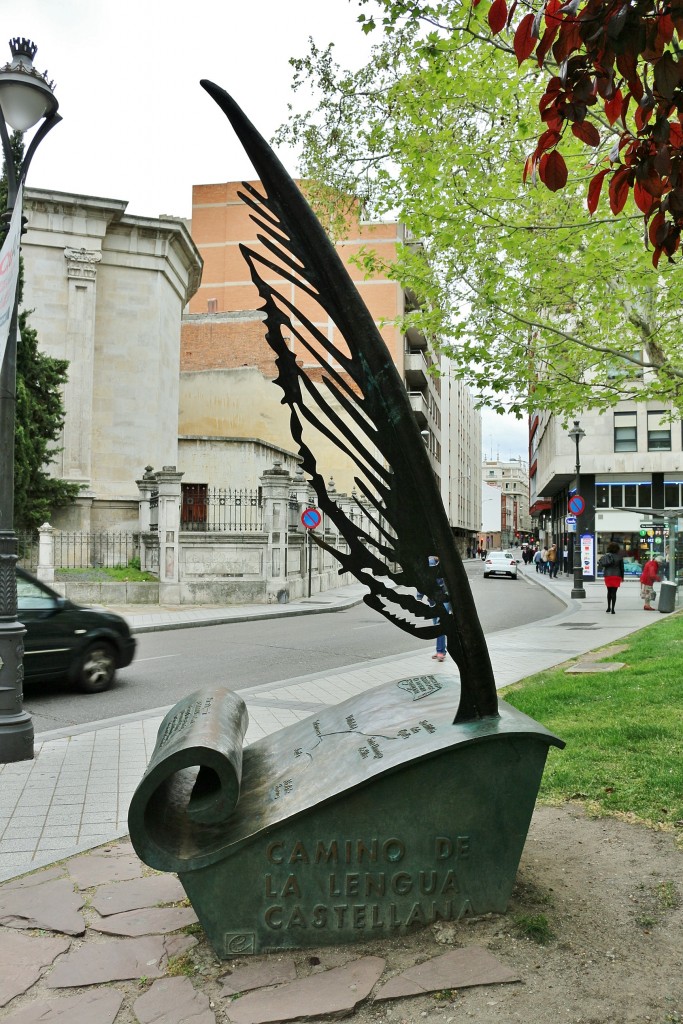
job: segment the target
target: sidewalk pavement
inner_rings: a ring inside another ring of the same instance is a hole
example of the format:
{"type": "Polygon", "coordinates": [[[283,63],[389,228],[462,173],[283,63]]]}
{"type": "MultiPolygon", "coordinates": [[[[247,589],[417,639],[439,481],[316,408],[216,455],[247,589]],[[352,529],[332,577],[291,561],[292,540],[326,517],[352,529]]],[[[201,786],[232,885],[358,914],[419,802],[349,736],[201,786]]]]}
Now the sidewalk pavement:
{"type": "MultiPolygon", "coordinates": [[[[168,708],[157,708],[146,712],[49,732],[35,736],[35,760],[0,766],[0,882],[127,835],[128,804],[151,756],[159,724],[168,708]]],[[[637,581],[626,581],[618,594],[616,615],[607,615],[603,582],[587,583],[585,600],[571,600],[572,578],[564,575],[552,580],[520,565],[520,581],[509,581],[512,597],[524,586],[542,586],[557,595],[566,606],[560,613],[528,625],[490,633],[487,640],[499,689],[542,669],[556,665],[618,640],[662,617],[643,612],[637,581]]],[[[412,675],[453,670],[431,660],[432,646],[424,644],[415,652],[374,660],[319,674],[292,678],[239,691],[249,708],[250,724],[246,739],[247,744],[313,713],[321,706],[333,704],[385,682],[412,675]]],[[[115,609],[127,617],[135,633],[289,615],[311,614],[347,608],[361,601],[365,588],[356,584],[285,605],[224,608],[210,607],[141,609],[135,606],[115,609]]]]}

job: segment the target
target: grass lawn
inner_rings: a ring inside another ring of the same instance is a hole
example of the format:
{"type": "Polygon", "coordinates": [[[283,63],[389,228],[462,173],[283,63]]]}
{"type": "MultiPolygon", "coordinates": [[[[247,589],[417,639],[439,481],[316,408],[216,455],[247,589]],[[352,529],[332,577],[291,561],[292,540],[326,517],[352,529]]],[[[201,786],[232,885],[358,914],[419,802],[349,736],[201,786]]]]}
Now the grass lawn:
{"type": "Polygon", "coordinates": [[[78,568],[58,569],[55,573],[56,578],[62,581],[85,582],[158,582],[157,576],[141,570],[134,566],[129,565],[107,568],[78,568]]]}
{"type": "Polygon", "coordinates": [[[654,826],[680,829],[683,840],[683,614],[676,614],[619,641],[629,649],[603,660],[624,662],[626,667],[614,672],[599,674],[567,675],[563,669],[544,671],[500,691],[503,699],[547,727],[567,743],[565,750],[550,749],[539,797],[544,802],[561,802],[572,799],[584,801],[591,812],[632,816],[654,826]]]}

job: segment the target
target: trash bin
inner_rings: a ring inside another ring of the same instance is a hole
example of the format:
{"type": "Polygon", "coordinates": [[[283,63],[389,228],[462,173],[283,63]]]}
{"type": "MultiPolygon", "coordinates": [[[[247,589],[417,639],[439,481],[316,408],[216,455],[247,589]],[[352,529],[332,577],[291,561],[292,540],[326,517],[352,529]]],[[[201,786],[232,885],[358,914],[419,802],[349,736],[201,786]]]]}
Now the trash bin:
{"type": "Polygon", "coordinates": [[[669,613],[675,610],[677,591],[677,583],[664,581],[660,585],[660,590],[658,606],[660,612],[665,613],[669,613]]]}

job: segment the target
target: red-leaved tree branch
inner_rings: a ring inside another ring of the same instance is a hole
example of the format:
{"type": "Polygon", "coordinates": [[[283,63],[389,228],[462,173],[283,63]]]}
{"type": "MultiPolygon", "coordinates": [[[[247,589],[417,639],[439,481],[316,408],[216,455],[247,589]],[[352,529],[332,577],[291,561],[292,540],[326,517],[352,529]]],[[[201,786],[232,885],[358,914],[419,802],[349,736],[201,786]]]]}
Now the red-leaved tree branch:
{"type": "MultiPolygon", "coordinates": [[[[591,214],[596,210],[606,178],[611,213],[620,214],[630,193],[644,216],[647,234],[654,250],[653,263],[656,268],[663,253],[670,261],[680,246],[683,215],[683,0],[567,0],[548,0],[538,12],[525,13],[515,26],[513,48],[520,64],[534,56],[541,68],[551,54],[559,70],[548,81],[538,107],[545,127],[527,161],[523,177],[535,174],[552,192],[563,188],[567,181],[567,165],[559,147],[567,130],[589,147],[597,147],[602,139],[596,125],[586,118],[590,107],[596,107],[618,132],[618,143],[611,149],[606,167],[599,168],[590,181],[586,203],[591,214]]],[[[493,0],[487,16],[493,35],[514,26],[517,0],[508,8],[506,0],[493,0]]]]}

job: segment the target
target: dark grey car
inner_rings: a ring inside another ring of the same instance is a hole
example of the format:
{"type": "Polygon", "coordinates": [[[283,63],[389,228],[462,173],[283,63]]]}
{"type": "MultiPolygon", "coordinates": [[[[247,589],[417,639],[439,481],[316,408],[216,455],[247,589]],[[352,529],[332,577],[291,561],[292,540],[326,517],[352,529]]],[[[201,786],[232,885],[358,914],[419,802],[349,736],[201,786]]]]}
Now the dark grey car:
{"type": "Polygon", "coordinates": [[[24,673],[26,681],[66,677],[84,692],[93,693],[101,692],[112,685],[117,668],[128,666],[134,658],[136,642],[125,619],[115,613],[100,609],[82,607],[68,600],[22,569],[17,568],[18,618],[26,627],[24,642],[24,673]]]}

